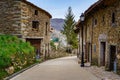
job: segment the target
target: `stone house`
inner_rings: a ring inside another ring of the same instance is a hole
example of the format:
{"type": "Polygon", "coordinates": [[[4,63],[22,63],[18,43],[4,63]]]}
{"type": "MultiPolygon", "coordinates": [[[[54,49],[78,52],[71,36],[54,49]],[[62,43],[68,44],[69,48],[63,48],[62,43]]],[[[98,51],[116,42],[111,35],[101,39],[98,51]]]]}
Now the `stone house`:
{"type": "MultiPolygon", "coordinates": [[[[86,60],[87,61],[91,63],[91,64],[95,64],[99,66],[105,66],[105,69],[108,70],[116,72],[120,72],[120,0],[99,0],[87,9],[84,13],[85,19],[83,25],[83,44],[85,56],[84,57],[86,60]]],[[[81,33],[82,31],[81,26],[81,21],[79,20],[77,24],[77,30],[75,31],[79,32],[80,36],[80,53],[81,51],[81,33]]]]}
{"type": "Polygon", "coordinates": [[[42,53],[46,56],[49,55],[49,51],[50,37],[50,19],[52,16],[46,11],[29,2],[25,0],[0,0],[0,34],[9,34],[14,35],[20,38],[25,41],[28,41],[36,48],[34,49],[42,53]]]}

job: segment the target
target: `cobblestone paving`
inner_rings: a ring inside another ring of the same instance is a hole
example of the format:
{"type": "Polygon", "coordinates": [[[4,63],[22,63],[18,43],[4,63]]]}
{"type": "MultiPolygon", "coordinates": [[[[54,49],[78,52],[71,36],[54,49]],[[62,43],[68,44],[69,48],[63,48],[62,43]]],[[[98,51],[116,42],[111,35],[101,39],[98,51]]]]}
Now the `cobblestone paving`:
{"type": "Polygon", "coordinates": [[[84,69],[90,72],[96,76],[97,77],[101,79],[102,80],[120,80],[120,76],[116,74],[113,72],[106,71],[105,72],[104,67],[101,67],[94,66],[90,67],[84,67],[84,69]]]}

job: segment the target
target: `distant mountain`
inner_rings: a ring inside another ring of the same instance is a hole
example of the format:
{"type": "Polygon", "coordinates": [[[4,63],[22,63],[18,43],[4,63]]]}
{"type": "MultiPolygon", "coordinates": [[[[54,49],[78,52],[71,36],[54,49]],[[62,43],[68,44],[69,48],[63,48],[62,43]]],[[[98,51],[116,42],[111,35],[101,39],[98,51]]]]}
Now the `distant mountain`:
{"type": "Polygon", "coordinates": [[[51,22],[51,26],[55,29],[59,31],[63,30],[64,20],[65,19],[55,18],[53,19],[51,19],[50,24],[51,22]]]}

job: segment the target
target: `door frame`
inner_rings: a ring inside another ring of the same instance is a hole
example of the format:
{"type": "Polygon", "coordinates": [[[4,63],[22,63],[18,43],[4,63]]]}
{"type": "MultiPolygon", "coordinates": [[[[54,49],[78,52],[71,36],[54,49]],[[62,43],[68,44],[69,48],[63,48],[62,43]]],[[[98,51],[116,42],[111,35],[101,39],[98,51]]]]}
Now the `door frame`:
{"type": "Polygon", "coordinates": [[[37,56],[36,50],[40,51],[39,55],[41,52],[41,45],[42,41],[41,43],[42,39],[38,38],[26,38],[26,42],[30,42],[30,44],[35,48],[35,52],[37,56]],[[35,41],[37,42],[34,42],[35,41]]]}
{"type": "Polygon", "coordinates": [[[106,41],[100,41],[100,43],[99,43],[100,45],[99,45],[99,64],[100,66],[105,66],[106,65],[106,50],[107,50],[107,46],[106,45],[107,45],[107,42],[106,41]],[[101,51],[104,50],[104,53],[101,51]],[[105,48],[103,49],[103,45],[105,48]],[[103,43],[105,43],[104,45],[103,43]],[[105,50],[104,49],[105,49],[105,50]]]}
{"type": "Polygon", "coordinates": [[[117,46],[115,45],[109,45],[109,70],[115,72],[116,74],[117,70],[117,46]],[[111,47],[115,47],[115,54],[114,52],[115,59],[113,63],[112,65],[111,63],[111,53],[112,55],[111,51],[111,47]],[[113,67],[111,70],[111,64],[113,67]]]}

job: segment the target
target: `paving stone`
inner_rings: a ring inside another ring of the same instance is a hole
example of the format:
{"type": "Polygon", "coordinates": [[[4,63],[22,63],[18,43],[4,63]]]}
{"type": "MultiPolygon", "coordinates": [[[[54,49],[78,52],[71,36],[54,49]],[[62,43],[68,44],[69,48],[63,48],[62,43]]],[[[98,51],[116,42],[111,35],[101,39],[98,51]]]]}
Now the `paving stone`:
{"type": "Polygon", "coordinates": [[[101,79],[102,80],[120,80],[120,76],[116,74],[113,72],[109,72],[104,70],[104,67],[90,66],[92,67],[85,67],[84,69],[90,72],[96,76],[97,77],[101,79]]]}

